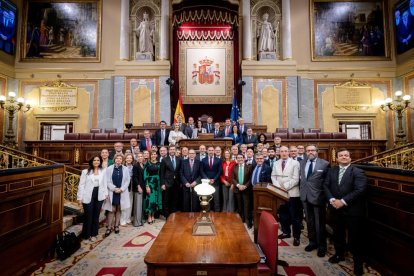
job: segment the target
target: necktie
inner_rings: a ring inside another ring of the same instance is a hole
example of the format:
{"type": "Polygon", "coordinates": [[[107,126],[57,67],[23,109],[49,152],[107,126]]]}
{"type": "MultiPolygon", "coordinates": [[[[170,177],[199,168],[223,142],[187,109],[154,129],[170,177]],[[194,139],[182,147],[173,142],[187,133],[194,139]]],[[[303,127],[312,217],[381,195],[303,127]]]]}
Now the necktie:
{"type": "Polygon", "coordinates": [[[310,162],[310,163],[307,174],[307,179],[312,175],[313,169],[313,160],[309,160],[310,162]]]}
{"type": "Polygon", "coordinates": [[[210,157],[209,167],[212,168],[213,164],[213,159],[214,158],[210,157]]]}
{"type": "Polygon", "coordinates": [[[240,186],[241,185],[243,185],[243,166],[241,165],[239,165],[239,170],[238,177],[240,186]]]}
{"type": "Polygon", "coordinates": [[[195,161],[191,160],[190,161],[190,167],[192,172],[193,166],[193,162],[195,161]]]}
{"type": "Polygon", "coordinates": [[[338,185],[342,184],[341,183],[342,178],[345,171],[345,167],[340,167],[338,179],[338,185]]]}
{"type": "Polygon", "coordinates": [[[251,136],[249,134],[248,139],[249,142],[251,140],[251,136]]]}
{"type": "Polygon", "coordinates": [[[161,130],[161,140],[160,144],[163,145],[164,145],[165,137],[165,135],[164,130],[161,130]]]}
{"type": "Polygon", "coordinates": [[[208,133],[210,133],[211,129],[211,125],[210,124],[206,125],[208,126],[207,129],[208,133]]]}
{"type": "Polygon", "coordinates": [[[146,150],[150,150],[151,148],[150,142],[149,139],[146,139],[146,150]]]}
{"type": "Polygon", "coordinates": [[[253,183],[251,184],[255,185],[258,181],[259,183],[259,180],[260,176],[259,171],[261,167],[262,166],[258,165],[255,170],[254,174],[253,175],[253,179],[252,177],[253,183]]]}
{"type": "Polygon", "coordinates": [[[273,167],[274,159],[271,159],[270,161],[270,165],[273,170],[273,167]]]}
{"type": "Polygon", "coordinates": [[[219,135],[218,134],[218,131],[216,129],[215,131],[215,136],[219,135]]]}
{"type": "Polygon", "coordinates": [[[285,166],[285,162],[287,161],[283,160],[282,163],[282,171],[283,173],[285,166]]]}
{"type": "Polygon", "coordinates": [[[226,127],[225,135],[227,136],[229,133],[229,129],[230,128],[226,127]]]}
{"type": "Polygon", "coordinates": [[[174,170],[175,170],[176,166],[175,158],[173,156],[172,159],[171,159],[174,170]]]}

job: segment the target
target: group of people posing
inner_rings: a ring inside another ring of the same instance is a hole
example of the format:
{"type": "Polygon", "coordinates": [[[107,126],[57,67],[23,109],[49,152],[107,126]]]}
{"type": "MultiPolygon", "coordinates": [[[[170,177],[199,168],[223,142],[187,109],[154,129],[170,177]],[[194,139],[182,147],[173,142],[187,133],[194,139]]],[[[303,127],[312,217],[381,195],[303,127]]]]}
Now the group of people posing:
{"type": "MultiPolygon", "coordinates": [[[[85,216],[83,235],[85,239],[95,240],[98,233],[99,223],[99,214],[102,207],[107,213],[107,222],[105,236],[109,236],[112,232],[119,233],[119,226],[131,223],[135,226],[142,226],[146,218],[147,223],[152,224],[159,215],[167,218],[170,214],[178,211],[195,212],[200,210],[199,199],[193,187],[201,183],[201,179],[208,179],[215,190],[210,208],[213,212],[238,212],[241,218],[248,228],[253,227],[253,187],[259,183],[270,183],[286,192],[289,200],[278,211],[282,232],[280,239],[290,238],[293,234],[293,246],[299,246],[304,209],[306,219],[309,243],[304,250],[309,252],[317,249],[318,257],[324,257],[326,253],[326,202],[333,221],[333,236],[336,254],[328,259],[333,264],[344,260],[344,255],[347,248],[346,237],[346,230],[348,230],[348,245],[354,257],[354,272],[358,275],[362,275],[363,237],[362,233],[364,218],[364,198],[367,182],[363,171],[351,165],[350,152],[344,148],[337,151],[338,166],[330,168],[329,162],[318,157],[318,149],[316,145],[300,145],[287,147],[282,145],[280,137],[275,137],[273,145],[266,141],[266,137],[260,139],[247,128],[244,135],[239,125],[232,125],[227,129],[234,129],[233,134],[237,135],[230,150],[217,147],[201,145],[198,150],[175,146],[181,136],[171,134],[181,132],[179,123],[174,124],[174,129],[167,133],[166,124],[162,120],[153,140],[148,129],[144,133],[144,138],[138,142],[135,138],[131,139],[129,148],[124,151],[123,144],[119,142],[115,143],[113,157],[109,158],[109,151],[104,149],[90,160],[88,169],[82,171],[78,192],[78,199],[83,205],[85,216]]],[[[212,129],[203,125],[201,132],[220,131],[221,136],[227,128],[217,130],[211,122],[212,129]]],[[[184,129],[190,132],[187,125],[184,129]]]]}

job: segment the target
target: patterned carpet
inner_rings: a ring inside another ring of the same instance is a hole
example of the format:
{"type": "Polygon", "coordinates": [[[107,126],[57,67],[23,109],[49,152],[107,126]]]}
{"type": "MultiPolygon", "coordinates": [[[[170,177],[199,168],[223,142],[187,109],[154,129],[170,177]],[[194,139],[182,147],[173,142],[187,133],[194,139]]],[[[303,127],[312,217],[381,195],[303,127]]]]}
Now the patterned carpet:
{"type": "MultiPolygon", "coordinates": [[[[92,243],[83,241],[81,247],[74,255],[63,261],[53,259],[39,265],[39,266],[31,275],[66,275],[70,276],[81,275],[112,275],[116,276],[127,275],[146,275],[146,266],[143,260],[151,245],[163,226],[165,221],[158,219],[155,224],[150,225],[146,224],[142,227],[137,228],[132,226],[121,227],[120,234],[116,234],[112,233],[108,238],[103,239],[105,228],[101,226],[100,233],[100,237],[97,241],[92,243]]],[[[288,267],[278,267],[278,273],[282,275],[340,275],[342,276],[353,275],[352,270],[353,266],[352,259],[348,255],[345,261],[338,264],[333,265],[328,262],[328,258],[333,255],[333,246],[329,245],[327,257],[322,258],[318,258],[315,251],[309,253],[304,251],[304,247],[307,245],[306,232],[305,230],[301,238],[301,245],[297,247],[292,246],[293,238],[283,240],[279,240],[279,259],[289,263],[288,267]]],[[[369,267],[365,266],[365,275],[381,275],[369,267]]],[[[248,230],[251,237],[253,236],[253,230],[248,230]]],[[[76,226],[75,230],[79,231],[80,226],[76,226]]]]}

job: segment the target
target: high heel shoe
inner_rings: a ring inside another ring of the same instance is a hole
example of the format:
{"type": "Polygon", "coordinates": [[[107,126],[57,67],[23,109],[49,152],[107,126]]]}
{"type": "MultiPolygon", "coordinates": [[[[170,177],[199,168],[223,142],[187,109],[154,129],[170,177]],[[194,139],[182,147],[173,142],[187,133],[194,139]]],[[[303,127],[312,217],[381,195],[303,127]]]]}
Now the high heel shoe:
{"type": "Polygon", "coordinates": [[[114,232],[115,234],[119,234],[120,230],[119,231],[119,226],[115,226],[114,228],[114,232]]]}
{"type": "Polygon", "coordinates": [[[109,228],[107,228],[104,235],[106,236],[104,237],[108,237],[111,233],[113,231],[109,228]]]}

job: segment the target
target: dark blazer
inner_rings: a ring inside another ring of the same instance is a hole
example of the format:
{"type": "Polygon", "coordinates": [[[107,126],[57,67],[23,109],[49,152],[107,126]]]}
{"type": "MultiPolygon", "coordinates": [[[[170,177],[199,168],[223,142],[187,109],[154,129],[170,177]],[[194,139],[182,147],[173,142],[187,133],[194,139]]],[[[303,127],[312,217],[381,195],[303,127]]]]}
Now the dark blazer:
{"type": "Polygon", "coordinates": [[[342,207],[344,214],[350,216],[365,216],[365,206],[364,199],[365,193],[367,189],[367,179],[365,175],[364,171],[352,165],[350,165],[346,170],[341,180],[340,186],[338,183],[339,166],[335,166],[329,170],[325,179],[324,188],[325,194],[328,201],[332,198],[342,199],[346,202],[347,206],[342,207]]]}
{"type": "Polygon", "coordinates": [[[219,178],[222,173],[222,171],[221,160],[215,157],[213,159],[213,163],[212,168],[210,168],[209,163],[209,156],[208,156],[202,160],[201,163],[201,176],[205,179],[214,179],[214,181],[218,181],[219,178]]]}
{"type": "Polygon", "coordinates": [[[324,188],[324,184],[325,178],[330,166],[328,161],[323,159],[317,158],[313,165],[312,174],[307,180],[305,171],[307,160],[300,161],[300,195],[301,201],[306,201],[314,205],[322,205],[326,202],[325,197],[324,188]]]}
{"type": "Polygon", "coordinates": [[[232,143],[233,145],[237,144],[241,145],[239,144],[243,144],[243,138],[239,133],[236,138],[233,133],[231,133],[226,137],[230,137],[231,138],[233,142],[232,143]]]}
{"type": "MultiPolygon", "coordinates": [[[[271,183],[271,174],[272,170],[268,164],[264,163],[263,163],[259,178],[259,182],[271,183]]],[[[252,176],[253,178],[253,173],[257,165],[256,162],[253,167],[252,165],[252,176]]]]}
{"type": "MultiPolygon", "coordinates": [[[[245,191],[252,187],[251,181],[252,173],[252,169],[251,165],[246,165],[245,163],[244,167],[243,186],[244,184],[247,188],[245,191]]],[[[231,180],[233,185],[236,186],[239,184],[239,179],[238,175],[239,169],[239,164],[235,165],[234,164],[232,171],[232,175],[231,180]]],[[[239,191],[239,189],[235,187],[234,189],[234,193],[238,193],[239,191]]]]}
{"type": "Polygon", "coordinates": [[[207,133],[213,133],[214,129],[214,122],[209,125],[211,125],[210,130],[210,132],[208,128],[208,123],[205,123],[201,126],[207,130],[207,133]]]}
{"type": "MultiPolygon", "coordinates": [[[[146,140],[147,139],[143,138],[141,139],[139,144],[140,148],[141,151],[145,150],[149,150],[148,151],[151,149],[147,149],[146,144],[146,140]]],[[[154,141],[151,137],[150,139],[150,145],[151,147],[154,143],[154,141]]],[[[167,143],[168,141],[168,136],[167,138],[167,143]]]]}
{"type": "MultiPolygon", "coordinates": [[[[200,158],[201,157],[199,152],[198,154],[197,152],[196,159],[200,161],[201,161],[200,158]]],[[[207,157],[208,155],[206,152],[205,155],[203,159],[207,157]]]]}
{"type": "Polygon", "coordinates": [[[237,124],[240,134],[243,136],[243,139],[247,133],[247,129],[248,127],[245,123],[243,126],[243,130],[242,132],[240,124],[237,124]]]}
{"type": "Polygon", "coordinates": [[[185,136],[186,135],[189,138],[187,139],[191,139],[193,135],[193,129],[197,128],[196,127],[194,124],[194,128],[191,128],[188,124],[187,126],[183,132],[185,136]]]}
{"type": "Polygon", "coordinates": [[[170,131],[170,129],[165,129],[165,131],[164,144],[161,145],[161,129],[157,129],[155,133],[155,143],[157,146],[168,146],[169,144],[168,139],[170,131]]]}
{"type": "Polygon", "coordinates": [[[216,135],[215,130],[214,128],[212,132],[213,134],[214,132],[214,138],[223,138],[224,136],[224,132],[220,130],[219,129],[216,135]]]}
{"type": "Polygon", "coordinates": [[[191,184],[194,180],[198,183],[202,182],[201,181],[201,179],[200,166],[201,162],[195,158],[192,170],[190,164],[190,159],[183,160],[181,167],[181,173],[180,175],[182,184],[190,183],[191,184]]]}
{"type": "Polygon", "coordinates": [[[187,128],[187,124],[183,123],[182,123],[180,127],[180,131],[184,133],[185,129],[187,128]]]}
{"type": "MultiPolygon", "coordinates": [[[[135,163],[133,167],[132,186],[132,190],[133,192],[137,192],[138,190],[138,185],[141,186],[142,190],[145,191],[144,171],[144,170],[145,169],[140,167],[139,163],[135,163]]],[[[144,192],[143,194],[145,194],[144,192]]]]}
{"type": "Polygon", "coordinates": [[[176,183],[180,181],[180,174],[182,161],[180,157],[175,157],[176,168],[174,169],[170,156],[168,155],[167,157],[162,159],[160,169],[160,177],[161,185],[165,185],[164,184],[168,187],[173,187],[175,182],[176,183]]]}
{"type": "Polygon", "coordinates": [[[252,135],[251,134],[250,139],[247,138],[249,138],[247,134],[245,135],[244,136],[244,144],[251,144],[252,142],[253,146],[254,147],[249,147],[251,148],[255,147],[257,145],[258,141],[257,137],[256,135],[252,135]]]}

